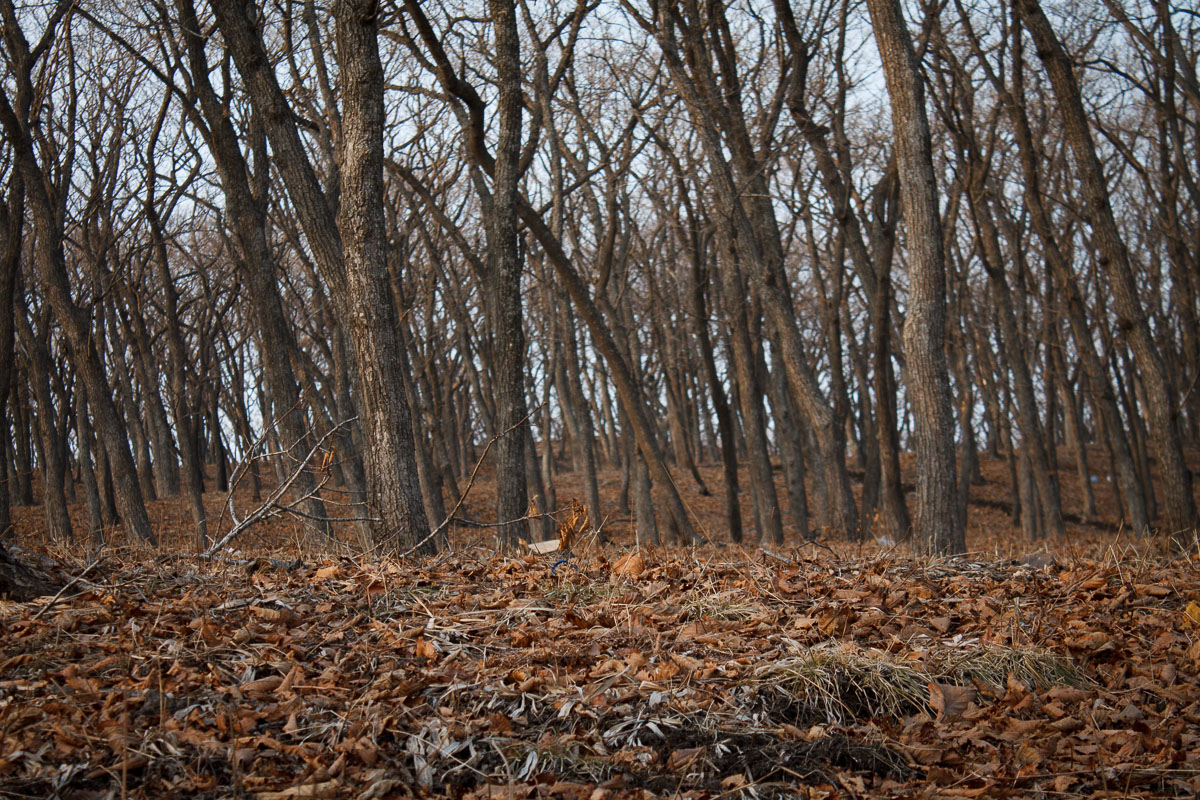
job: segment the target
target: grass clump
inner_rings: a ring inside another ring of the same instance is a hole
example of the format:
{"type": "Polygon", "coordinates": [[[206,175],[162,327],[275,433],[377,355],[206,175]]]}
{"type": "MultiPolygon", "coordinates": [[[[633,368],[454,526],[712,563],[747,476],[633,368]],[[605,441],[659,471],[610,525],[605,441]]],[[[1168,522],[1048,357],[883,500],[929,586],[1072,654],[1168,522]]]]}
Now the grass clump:
{"type": "Polygon", "coordinates": [[[877,651],[850,646],[832,646],[824,643],[794,657],[781,659],[757,669],[755,676],[760,685],[783,695],[798,718],[806,722],[821,719],[833,723],[840,723],[852,718],[887,716],[898,717],[918,712],[927,707],[929,677],[910,664],[877,651]]]}

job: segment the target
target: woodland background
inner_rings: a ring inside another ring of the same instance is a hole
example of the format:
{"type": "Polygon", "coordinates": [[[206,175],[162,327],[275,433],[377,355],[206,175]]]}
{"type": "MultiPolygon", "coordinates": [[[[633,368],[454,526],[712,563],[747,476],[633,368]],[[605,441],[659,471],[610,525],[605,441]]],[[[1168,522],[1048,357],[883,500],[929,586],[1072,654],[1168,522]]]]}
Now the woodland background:
{"type": "Polygon", "coordinates": [[[1196,160],[1200,120],[1196,13],[1175,4],[899,3],[577,2],[450,4],[339,2],[3,3],[2,222],[0,528],[11,531],[12,509],[41,503],[51,539],[97,544],[120,524],[132,540],[155,541],[146,503],[178,496],[190,512],[194,547],[206,551],[250,511],[216,531],[203,492],[238,479],[263,515],[290,512],[312,532],[402,551],[439,548],[485,444],[495,503],[478,515],[504,545],[554,534],[555,515],[577,498],[594,527],[617,511],[641,543],[697,540],[697,519],[680,490],[724,498],[723,517],[705,537],[781,542],[820,535],[913,541],[932,552],[962,552],[971,496],[980,497],[982,459],[1003,463],[1004,504],[1027,538],[1059,536],[1070,519],[1189,540],[1198,522],[1191,469],[1200,437],[1200,198],[1196,160]],[[615,509],[600,502],[603,470],[621,474],[615,509]]]}

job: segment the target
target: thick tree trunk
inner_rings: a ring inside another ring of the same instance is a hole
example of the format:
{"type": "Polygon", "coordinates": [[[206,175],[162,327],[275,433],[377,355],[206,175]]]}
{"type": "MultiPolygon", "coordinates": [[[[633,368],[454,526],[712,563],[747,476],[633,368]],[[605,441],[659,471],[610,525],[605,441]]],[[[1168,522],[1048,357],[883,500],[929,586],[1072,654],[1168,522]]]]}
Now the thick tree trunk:
{"type": "MultiPolygon", "coordinates": [[[[295,210],[329,289],[340,321],[353,342],[357,365],[361,424],[367,443],[363,453],[369,503],[374,516],[371,531],[378,545],[411,548],[424,539],[430,528],[422,503],[413,447],[412,423],[400,373],[396,316],[388,288],[383,193],[383,74],[379,57],[377,9],[370,3],[340,0],[334,4],[335,28],[343,94],[339,205],[335,216],[309,159],[288,101],[279,86],[262,41],[237,0],[215,0],[212,4],[219,26],[247,87],[256,114],[262,121],[295,210]]],[[[437,545],[427,540],[420,549],[430,553],[437,545]]]]}
{"type": "Polygon", "coordinates": [[[914,452],[918,466],[916,529],[929,552],[964,552],[965,534],[957,511],[953,414],[945,347],[945,257],[924,90],[912,44],[898,0],[867,0],[891,103],[896,153],[906,225],[906,242],[909,253],[909,300],[904,329],[904,345],[907,385],[915,416],[914,452]]]}
{"type": "Polygon", "coordinates": [[[1056,365],[1057,384],[1056,388],[1062,400],[1067,445],[1075,464],[1083,507],[1079,510],[1085,522],[1094,519],[1097,515],[1097,511],[1087,451],[1086,431],[1084,427],[1079,395],[1072,387],[1072,382],[1068,378],[1061,340],[1059,319],[1055,318],[1052,324],[1049,356],[1056,365]]]}
{"type": "MultiPolygon", "coordinates": [[[[370,446],[365,454],[368,492],[381,519],[375,530],[376,541],[395,540],[401,548],[415,545],[430,527],[422,504],[413,443],[412,422],[401,375],[398,370],[400,345],[386,267],[386,235],[383,198],[383,71],[379,56],[377,6],[362,0],[336,0],[334,10],[338,60],[343,88],[341,174],[342,181],[337,220],[343,246],[345,284],[338,296],[356,349],[361,399],[370,446]]],[[[437,546],[431,540],[422,547],[429,552],[437,546]]]]}
{"type": "Polygon", "coordinates": [[[522,132],[522,74],[514,0],[488,0],[493,29],[498,89],[497,108],[498,134],[495,146],[491,203],[487,232],[488,253],[485,307],[490,310],[494,360],[492,365],[497,408],[497,521],[503,525],[496,533],[503,547],[513,547],[519,538],[529,538],[527,524],[515,521],[527,515],[528,497],[525,469],[526,433],[518,428],[526,425],[525,380],[525,339],[522,316],[521,281],[523,265],[517,239],[517,201],[522,132]]]}
{"type": "MultiPolygon", "coordinates": [[[[133,373],[141,387],[141,413],[133,418],[145,417],[144,427],[148,430],[147,443],[153,447],[152,470],[143,470],[143,462],[149,466],[151,462],[141,443],[136,443],[139,477],[146,473],[142,479],[143,494],[149,500],[177,495],[180,488],[179,466],[165,408],[159,396],[159,369],[152,342],[139,306],[140,301],[133,288],[126,284],[123,288],[124,308],[118,308],[114,298],[111,315],[119,322],[132,346],[133,373]]],[[[138,410],[132,394],[133,384],[125,355],[118,348],[113,354],[114,373],[117,380],[130,390],[123,393],[126,416],[138,410]]]]}
{"type": "Polygon", "coordinates": [[[660,541],[651,491],[651,480],[645,461],[639,452],[631,447],[629,452],[632,463],[635,541],[639,545],[658,545],[660,541]]]}

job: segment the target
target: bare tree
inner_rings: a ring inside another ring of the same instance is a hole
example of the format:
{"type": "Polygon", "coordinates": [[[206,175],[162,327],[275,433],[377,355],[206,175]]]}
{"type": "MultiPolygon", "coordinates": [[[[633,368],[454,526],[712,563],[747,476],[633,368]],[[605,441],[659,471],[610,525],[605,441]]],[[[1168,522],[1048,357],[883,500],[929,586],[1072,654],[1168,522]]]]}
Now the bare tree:
{"type": "Polygon", "coordinates": [[[295,118],[277,80],[260,35],[244,8],[231,0],[214,0],[212,5],[219,26],[274,151],[278,167],[332,297],[340,321],[350,333],[355,348],[362,422],[368,440],[364,455],[369,503],[377,517],[371,527],[378,543],[405,547],[421,540],[429,527],[421,499],[413,447],[412,423],[399,364],[396,316],[387,279],[383,195],[383,77],[378,48],[378,8],[370,3],[341,0],[334,7],[338,62],[343,86],[337,212],[321,186],[300,137],[295,118]]]}
{"type": "Polygon", "coordinates": [[[904,206],[906,246],[909,252],[909,298],[904,327],[906,381],[915,416],[914,449],[918,465],[916,531],[931,552],[964,552],[965,532],[957,512],[954,431],[945,343],[945,259],[929,124],[925,109],[925,92],[908,29],[898,0],[867,0],[890,98],[902,201],[904,206]]]}

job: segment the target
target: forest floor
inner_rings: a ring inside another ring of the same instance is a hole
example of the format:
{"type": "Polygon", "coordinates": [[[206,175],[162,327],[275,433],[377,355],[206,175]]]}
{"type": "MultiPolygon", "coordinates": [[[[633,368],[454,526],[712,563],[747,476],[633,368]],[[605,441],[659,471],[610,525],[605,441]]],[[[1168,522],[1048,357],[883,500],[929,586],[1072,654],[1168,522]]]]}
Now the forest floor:
{"type": "MultiPolygon", "coordinates": [[[[1200,556],[1130,536],[1114,525],[1115,499],[1098,485],[1101,525],[1070,524],[1065,538],[1030,544],[1011,525],[1004,462],[987,462],[970,519],[970,555],[949,560],[914,556],[904,548],[842,543],[640,549],[629,547],[628,519],[607,519],[608,546],[585,534],[567,553],[496,555],[481,528],[455,531],[454,550],[430,559],[400,561],[355,555],[350,547],[314,542],[294,522],[274,519],[235,542],[219,561],[188,555],[187,511],[175,500],[151,505],[163,543],[156,551],[115,540],[96,556],[44,541],[37,508],[18,509],[18,541],[25,555],[69,583],[61,594],[27,603],[0,602],[0,797],[390,798],[394,797],[525,798],[998,797],[1194,797],[1200,794],[1200,556]]],[[[683,485],[684,496],[713,540],[720,539],[721,501],[683,485]]],[[[464,515],[486,520],[491,488],[484,479],[464,515]]],[[[604,474],[601,497],[615,508],[619,474],[604,474]]],[[[573,497],[568,473],[559,484],[559,499],[573,497]]],[[[1064,473],[1065,511],[1077,500],[1064,473]]],[[[209,495],[216,520],[225,498],[209,495]]],[[[703,476],[716,490],[716,469],[703,476]]]]}

